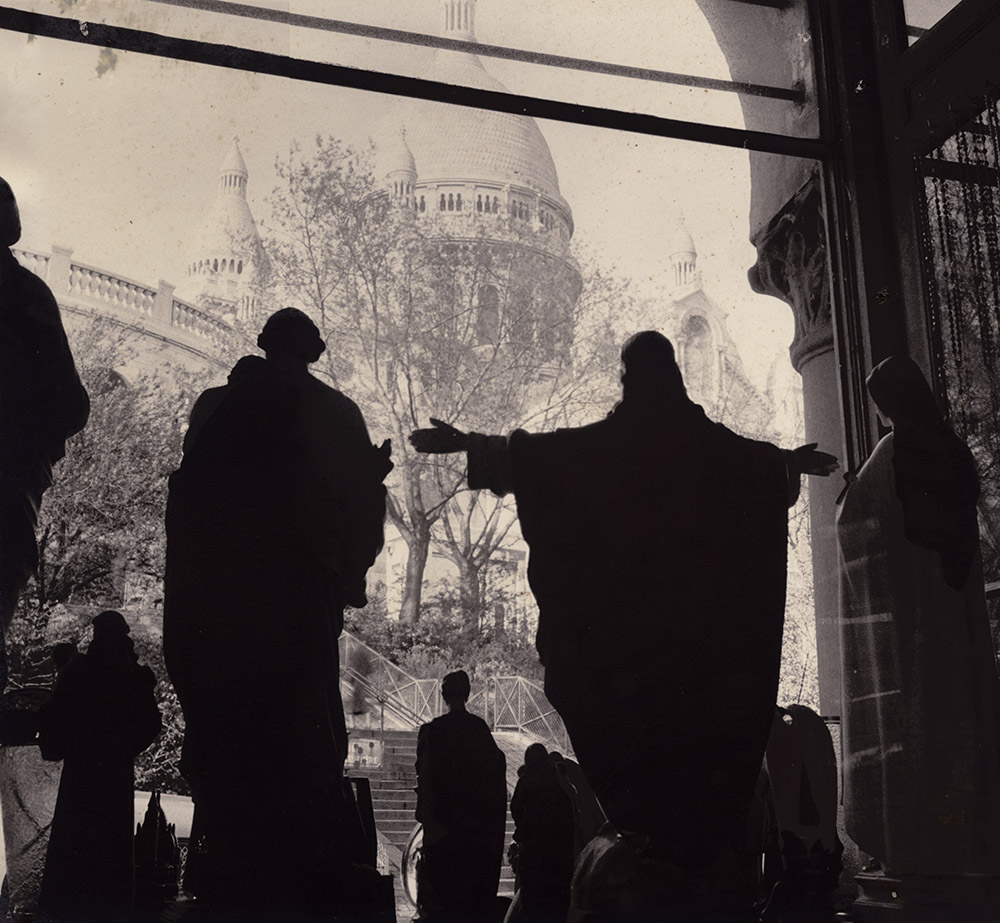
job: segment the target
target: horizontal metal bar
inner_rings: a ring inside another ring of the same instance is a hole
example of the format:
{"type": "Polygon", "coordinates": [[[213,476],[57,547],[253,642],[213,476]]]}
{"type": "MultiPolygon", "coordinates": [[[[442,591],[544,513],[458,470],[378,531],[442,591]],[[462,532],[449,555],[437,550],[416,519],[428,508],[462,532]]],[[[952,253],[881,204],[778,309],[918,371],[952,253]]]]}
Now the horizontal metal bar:
{"type": "Polygon", "coordinates": [[[790,0],[731,0],[731,2],[736,2],[756,6],[780,10],[786,9],[790,4],[790,0]]]}
{"type": "Polygon", "coordinates": [[[1000,581],[987,582],[985,587],[986,591],[986,596],[991,599],[1000,597],[1000,581]]]}
{"type": "Polygon", "coordinates": [[[519,114],[550,120],[775,154],[823,160],[831,155],[831,147],[821,140],[717,126],[463,86],[435,81],[299,59],[238,47],[177,38],[126,28],[22,11],[0,5],[0,28],[27,34],[263,74],[390,95],[429,100],[475,108],[519,114]]]}
{"type": "Polygon", "coordinates": [[[996,186],[1000,180],[1000,170],[985,164],[977,164],[963,163],[935,158],[923,158],[920,162],[920,170],[923,175],[949,181],[987,186],[996,186]]]}
{"type": "Polygon", "coordinates": [[[474,54],[485,57],[549,66],[619,77],[782,100],[801,105],[805,102],[805,91],[800,87],[786,88],[683,74],[532,51],[363,24],[295,13],[225,0],[152,0],[152,2],[310,29],[406,44],[474,54]]]}

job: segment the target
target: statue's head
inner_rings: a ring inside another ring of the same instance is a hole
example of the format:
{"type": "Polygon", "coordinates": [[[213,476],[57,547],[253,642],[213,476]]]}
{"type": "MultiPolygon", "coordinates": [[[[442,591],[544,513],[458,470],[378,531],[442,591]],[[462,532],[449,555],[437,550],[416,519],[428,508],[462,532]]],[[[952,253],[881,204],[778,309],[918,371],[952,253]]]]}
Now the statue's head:
{"type": "Polygon", "coordinates": [[[95,637],[100,636],[118,636],[130,634],[130,628],[124,617],[118,612],[114,610],[105,610],[93,618],[91,622],[95,637]]]}
{"type": "Polygon", "coordinates": [[[13,246],[21,238],[21,225],[19,211],[16,199],[10,185],[0,176],[0,244],[7,247],[13,246]]]}
{"type": "Polygon", "coordinates": [[[134,645],[130,636],[130,627],[122,614],[114,610],[105,610],[92,619],[93,639],[88,649],[88,656],[95,655],[103,659],[115,657],[124,652],[131,655],[134,650],[134,645]]]}
{"type": "Polygon", "coordinates": [[[282,356],[295,358],[310,363],[316,362],[325,350],[326,346],[315,323],[301,310],[291,307],[286,307],[276,312],[269,317],[257,339],[257,344],[270,358],[282,356]]]}
{"type": "Polygon", "coordinates": [[[679,398],[687,395],[681,373],[676,361],[673,345],[669,339],[657,331],[643,331],[630,337],[621,348],[621,377],[624,397],[649,398],[659,401],[679,398]]]}
{"type": "Polygon", "coordinates": [[[541,743],[532,743],[526,749],[524,755],[524,762],[525,766],[530,766],[544,764],[550,762],[550,756],[545,746],[541,743]]]}
{"type": "Polygon", "coordinates": [[[874,367],[867,380],[868,390],[881,415],[894,427],[933,425],[941,419],[942,415],[929,385],[920,367],[910,358],[903,356],[890,356],[874,367]]]}
{"type": "Polygon", "coordinates": [[[468,674],[463,669],[446,674],[442,682],[441,693],[444,700],[449,706],[458,703],[466,703],[471,692],[471,686],[468,674]]]}

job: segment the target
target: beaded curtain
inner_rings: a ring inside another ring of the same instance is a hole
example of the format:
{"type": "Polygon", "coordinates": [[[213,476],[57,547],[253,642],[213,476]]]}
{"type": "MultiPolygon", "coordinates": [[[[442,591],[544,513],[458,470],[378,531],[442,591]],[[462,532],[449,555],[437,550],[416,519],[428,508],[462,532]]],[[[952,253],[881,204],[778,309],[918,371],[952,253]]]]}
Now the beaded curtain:
{"type": "Polygon", "coordinates": [[[988,97],[981,113],[934,151],[916,162],[924,193],[921,256],[928,295],[929,317],[938,383],[943,389],[955,431],[970,444],[978,465],[983,487],[980,516],[987,583],[1000,581],[1000,321],[1000,101],[988,97]]]}

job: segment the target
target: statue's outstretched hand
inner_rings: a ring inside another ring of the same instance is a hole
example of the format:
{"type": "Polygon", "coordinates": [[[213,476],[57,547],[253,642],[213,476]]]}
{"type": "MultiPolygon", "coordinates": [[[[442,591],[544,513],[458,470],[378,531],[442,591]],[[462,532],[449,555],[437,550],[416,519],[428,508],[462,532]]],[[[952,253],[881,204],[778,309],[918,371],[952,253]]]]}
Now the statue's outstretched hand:
{"type": "Polygon", "coordinates": [[[465,451],[468,447],[468,435],[454,427],[437,419],[431,418],[432,428],[420,429],[412,432],[409,437],[409,441],[416,451],[425,454],[444,454],[465,451]]]}
{"type": "Polygon", "coordinates": [[[797,468],[801,474],[822,476],[826,478],[840,467],[838,460],[834,455],[817,450],[817,442],[798,447],[792,452],[797,468]]]}

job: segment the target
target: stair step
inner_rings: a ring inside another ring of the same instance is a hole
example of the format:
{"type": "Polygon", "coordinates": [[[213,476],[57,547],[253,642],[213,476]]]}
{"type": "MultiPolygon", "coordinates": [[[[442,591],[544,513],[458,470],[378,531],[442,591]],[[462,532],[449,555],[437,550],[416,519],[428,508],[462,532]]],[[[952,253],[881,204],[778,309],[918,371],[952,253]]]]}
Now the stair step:
{"type": "Polygon", "coordinates": [[[374,810],[376,826],[389,822],[406,822],[412,825],[415,824],[414,809],[405,807],[397,809],[379,807],[374,810]]]}
{"type": "Polygon", "coordinates": [[[400,818],[376,818],[375,823],[376,829],[385,835],[396,834],[405,834],[407,837],[418,823],[412,815],[400,818]]]}

